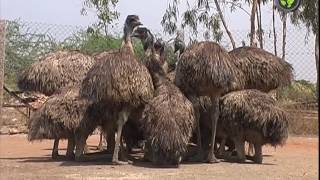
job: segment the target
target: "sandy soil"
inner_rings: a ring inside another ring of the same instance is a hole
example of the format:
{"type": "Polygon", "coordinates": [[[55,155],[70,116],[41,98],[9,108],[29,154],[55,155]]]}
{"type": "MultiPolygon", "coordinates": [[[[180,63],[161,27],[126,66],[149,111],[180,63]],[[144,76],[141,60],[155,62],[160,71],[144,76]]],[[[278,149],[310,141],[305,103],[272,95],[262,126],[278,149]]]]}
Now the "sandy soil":
{"type": "MultiPolygon", "coordinates": [[[[266,179],[274,180],[297,179],[305,179],[307,180],[318,179],[318,138],[298,137],[291,137],[284,147],[275,149],[271,147],[264,147],[264,157],[263,164],[259,165],[248,162],[242,164],[225,162],[221,162],[217,164],[207,164],[203,163],[195,164],[182,164],[178,169],[174,168],[157,168],[152,166],[148,163],[136,163],[128,165],[115,166],[110,164],[111,157],[108,156],[94,161],[85,162],[55,161],[51,160],[51,155],[52,141],[46,141],[30,143],[26,140],[26,135],[2,135],[0,138],[0,180],[13,179],[30,179],[34,180],[41,179],[51,180],[62,179],[151,179],[156,180],[179,179],[183,180],[192,179],[203,179],[226,180],[235,179],[239,180],[244,179],[257,179],[261,180],[266,179]]],[[[89,145],[93,150],[98,143],[99,136],[91,136],[88,141],[89,145]]],[[[61,142],[61,149],[60,154],[65,154],[66,141],[61,142]]]]}

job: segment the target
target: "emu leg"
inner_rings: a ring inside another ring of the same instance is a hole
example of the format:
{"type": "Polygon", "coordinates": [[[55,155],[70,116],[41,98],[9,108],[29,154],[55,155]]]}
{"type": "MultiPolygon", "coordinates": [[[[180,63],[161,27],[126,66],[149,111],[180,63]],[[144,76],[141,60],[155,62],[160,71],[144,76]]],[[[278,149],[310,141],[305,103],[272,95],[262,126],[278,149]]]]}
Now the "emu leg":
{"type": "Polygon", "coordinates": [[[107,132],[107,139],[106,137],[107,141],[107,153],[112,153],[114,151],[115,143],[115,132],[112,130],[108,131],[107,132]]]}
{"type": "Polygon", "coordinates": [[[99,144],[97,148],[99,151],[104,151],[105,149],[104,150],[104,146],[106,139],[106,133],[102,131],[104,130],[100,130],[100,137],[99,144]]]}
{"type": "Polygon", "coordinates": [[[86,142],[85,141],[84,148],[84,153],[86,154],[90,153],[90,150],[86,142]]]}
{"type": "Polygon", "coordinates": [[[203,159],[203,151],[201,138],[200,121],[200,107],[199,100],[195,97],[192,96],[188,98],[192,102],[194,109],[196,122],[196,126],[197,142],[198,150],[197,148],[197,153],[194,157],[190,158],[190,161],[197,161],[195,162],[202,161],[203,159]]]}
{"type": "Polygon", "coordinates": [[[84,159],[83,155],[85,144],[86,146],[86,138],[83,136],[76,136],[75,139],[76,148],[75,155],[75,160],[78,161],[83,161],[84,159]]]}
{"type": "Polygon", "coordinates": [[[128,147],[124,148],[124,144],[123,141],[124,141],[123,137],[121,137],[120,146],[120,157],[121,161],[128,161],[128,156],[127,158],[128,153],[127,148],[128,147]]]}
{"type": "Polygon", "coordinates": [[[126,111],[121,111],[119,114],[119,118],[117,124],[118,125],[117,130],[117,134],[115,144],[112,160],[112,163],[118,165],[125,164],[120,162],[118,156],[120,145],[121,138],[122,132],[123,127],[126,122],[128,119],[129,113],[126,111]]]}
{"type": "Polygon", "coordinates": [[[74,136],[70,137],[68,139],[67,151],[66,154],[66,158],[69,160],[74,160],[75,156],[74,151],[75,145],[75,141],[74,136]]]}
{"type": "Polygon", "coordinates": [[[228,155],[226,155],[226,159],[230,161],[242,163],[243,161],[244,163],[246,158],[245,153],[245,144],[244,140],[241,139],[244,139],[240,137],[237,137],[233,138],[233,139],[235,146],[236,153],[237,153],[235,157],[234,155],[233,157],[232,152],[225,153],[228,155]]]}
{"type": "Polygon", "coordinates": [[[262,145],[260,144],[254,144],[255,153],[253,157],[253,161],[256,163],[261,164],[263,160],[262,153],[262,145]]]}
{"type": "Polygon", "coordinates": [[[212,104],[211,114],[212,122],[212,127],[211,146],[209,150],[208,156],[206,162],[209,163],[217,163],[219,162],[216,158],[214,154],[214,148],[215,140],[217,125],[219,114],[219,98],[217,97],[212,96],[211,98],[212,104]]]}
{"type": "Polygon", "coordinates": [[[222,138],[221,141],[218,151],[217,157],[224,158],[225,152],[225,148],[226,138],[222,138]]]}
{"type": "Polygon", "coordinates": [[[252,143],[248,143],[248,155],[251,156],[255,154],[254,151],[254,145],[252,143]]]}
{"type": "Polygon", "coordinates": [[[53,147],[52,152],[52,159],[56,159],[55,160],[59,158],[58,149],[59,143],[59,139],[56,139],[55,138],[53,147]]]}
{"type": "Polygon", "coordinates": [[[98,150],[102,151],[103,149],[103,142],[102,144],[103,138],[102,131],[100,131],[100,136],[99,143],[97,149],[98,150]]]}

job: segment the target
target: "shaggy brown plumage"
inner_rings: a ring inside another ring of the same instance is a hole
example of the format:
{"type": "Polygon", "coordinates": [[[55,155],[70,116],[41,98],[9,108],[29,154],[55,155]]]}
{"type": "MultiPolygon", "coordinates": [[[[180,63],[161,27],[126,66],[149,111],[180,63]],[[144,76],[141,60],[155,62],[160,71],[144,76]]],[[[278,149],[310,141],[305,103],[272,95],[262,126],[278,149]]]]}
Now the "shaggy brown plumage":
{"type": "Polygon", "coordinates": [[[88,98],[96,102],[104,102],[108,104],[117,115],[115,121],[118,125],[117,138],[115,148],[112,159],[113,163],[119,163],[118,158],[118,154],[122,129],[133,109],[138,107],[146,102],[153,97],[154,88],[152,82],[152,80],[148,71],[145,66],[138,61],[135,57],[131,41],[131,35],[135,27],[141,24],[138,16],[134,15],[127,16],[124,28],[124,34],[122,47],[117,52],[111,53],[107,53],[97,60],[97,62],[90,70],[82,83],[81,92],[82,97],[88,98]]]}
{"type": "Polygon", "coordinates": [[[193,94],[198,96],[202,96],[211,95],[214,90],[220,90],[229,89],[232,85],[232,84],[236,79],[237,72],[235,67],[230,56],[226,50],[215,43],[211,42],[200,42],[193,45],[187,48],[180,58],[177,65],[176,69],[176,73],[175,84],[186,94],[193,94]]]}
{"type": "MultiPolygon", "coordinates": [[[[105,107],[100,107],[97,105],[92,103],[86,99],[79,97],[79,87],[75,87],[63,89],[60,93],[50,96],[48,100],[43,104],[41,108],[36,111],[32,116],[28,124],[29,131],[28,136],[28,140],[30,141],[46,139],[68,139],[68,141],[75,141],[73,146],[76,145],[83,150],[84,145],[87,138],[94,130],[97,126],[101,124],[103,118],[107,118],[106,116],[105,107]]],[[[68,152],[72,154],[66,154],[73,157],[73,147],[68,145],[68,152]]],[[[54,152],[57,149],[53,149],[54,152]]]]}
{"type": "Polygon", "coordinates": [[[236,146],[238,157],[240,161],[244,161],[244,142],[247,141],[255,145],[255,156],[253,160],[258,163],[262,163],[262,157],[261,146],[268,144],[275,146],[284,144],[288,136],[288,123],[289,115],[282,109],[276,106],[275,100],[267,94],[256,90],[243,90],[229,93],[222,97],[220,101],[220,113],[218,125],[218,134],[224,135],[233,140],[236,146]]]}
{"type": "MultiPolygon", "coordinates": [[[[213,127],[211,134],[211,144],[215,144],[215,139],[216,129],[219,113],[219,105],[218,100],[222,93],[232,89],[236,84],[235,82],[239,83],[242,79],[237,79],[241,73],[233,63],[231,57],[225,49],[221,47],[216,43],[212,42],[201,42],[199,43],[195,43],[188,47],[181,55],[177,64],[176,68],[175,83],[193,103],[197,121],[199,123],[199,104],[196,97],[203,96],[210,96],[212,103],[211,118],[212,118],[211,122],[213,127]]],[[[196,158],[197,161],[203,161],[202,152],[200,127],[199,125],[197,129],[198,145],[199,149],[196,158]]],[[[218,162],[214,154],[214,147],[211,145],[206,161],[210,163],[218,162]]]]}
{"type": "Polygon", "coordinates": [[[239,84],[238,86],[230,90],[253,89],[257,89],[264,92],[268,92],[279,87],[283,87],[289,85],[293,79],[293,69],[291,65],[285,61],[278,57],[264,50],[259,48],[249,47],[241,47],[233,50],[228,53],[233,57],[234,61],[233,62],[239,70],[241,70],[241,76],[237,79],[243,79],[239,84]]]}
{"type": "Polygon", "coordinates": [[[21,90],[26,91],[35,91],[40,92],[46,95],[51,95],[61,88],[67,86],[71,86],[77,84],[83,80],[88,71],[93,65],[95,61],[92,57],[88,56],[76,51],[56,51],[48,54],[41,59],[25,69],[21,74],[18,79],[18,86],[21,90]]]}
{"type": "MultiPolygon", "coordinates": [[[[180,89],[187,95],[190,100],[196,99],[195,96],[210,96],[212,103],[212,119],[211,123],[216,127],[217,119],[219,115],[219,108],[218,98],[222,95],[232,91],[252,88],[267,92],[280,86],[285,86],[289,84],[293,77],[291,65],[277,57],[263,50],[249,47],[236,49],[228,53],[216,43],[210,42],[200,42],[192,45],[182,54],[177,65],[175,82],[180,89]]],[[[213,152],[213,147],[212,145],[208,158],[208,162],[216,162],[213,152]]],[[[214,144],[215,134],[215,128],[212,128],[212,144],[214,144]]],[[[193,102],[196,113],[197,115],[199,111],[199,105],[193,102]]],[[[200,137],[200,130],[198,130],[198,136],[200,137]]],[[[198,140],[201,148],[200,138],[198,140]]]]}
{"type": "Polygon", "coordinates": [[[125,46],[116,53],[111,53],[105,55],[103,59],[98,59],[97,62],[89,72],[87,77],[84,80],[82,84],[81,94],[85,97],[88,97],[93,100],[98,102],[103,101],[109,102],[118,107],[127,106],[131,106],[135,107],[148,101],[153,95],[153,88],[151,79],[149,74],[146,68],[141,64],[137,61],[130,47],[125,46]]]}
{"type": "Polygon", "coordinates": [[[143,127],[149,148],[146,153],[146,157],[153,162],[157,164],[171,164],[178,165],[187,150],[187,145],[191,137],[195,125],[194,112],[192,104],[181,92],[179,89],[170,82],[165,82],[156,89],[156,96],[146,105],[143,116],[143,127]]]}
{"type": "Polygon", "coordinates": [[[135,32],[135,37],[142,39],[142,42],[149,45],[145,51],[146,56],[145,60],[146,66],[150,72],[155,89],[155,97],[148,103],[145,106],[142,117],[142,125],[145,135],[147,141],[146,144],[145,158],[151,160],[153,163],[163,165],[179,165],[187,150],[187,145],[192,135],[195,124],[194,110],[192,104],[173,83],[166,76],[165,70],[163,68],[163,60],[161,59],[162,51],[164,44],[158,40],[153,46],[153,36],[147,28],[138,28],[135,32]],[[147,44],[146,40],[152,41],[147,44]]]}

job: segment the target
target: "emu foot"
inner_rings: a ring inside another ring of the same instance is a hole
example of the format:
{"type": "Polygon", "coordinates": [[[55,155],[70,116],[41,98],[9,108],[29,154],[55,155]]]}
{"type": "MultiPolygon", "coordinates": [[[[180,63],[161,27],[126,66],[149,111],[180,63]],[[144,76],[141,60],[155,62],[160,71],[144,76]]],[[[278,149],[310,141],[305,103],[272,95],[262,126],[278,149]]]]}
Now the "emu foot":
{"type": "Polygon", "coordinates": [[[116,160],[114,161],[113,159],[112,164],[115,165],[127,165],[128,163],[128,162],[116,160]]]}
{"type": "Polygon", "coordinates": [[[213,153],[209,153],[207,159],[204,161],[207,163],[213,164],[214,163],[219,163],[220,162],[215,156],[213,153]]]}
{"type": "Polygon", "coordinates": [[[74,159],[75,161],[75,155],[76,154],[72,153],[67,154],[69,153],[66,154],[66,159],[69,160],[73,161],[74,159]]]}
{"type": "Polygon", "coordinates": [[[225,153],[217,153],[216,156],[216,158],[223,159],[225,159],[225,153]]]}
{"type": "Polygon", "coordinates": [[[232,153],[227,153],[229,154],[225,156],[225,159],[230,162],[244,163],[245,162],[245,158],[238,157],[237,155],[232,155],[232,153]]]}
{"type": "Polygon", "coordinates": [[[258,164],[262,164],[262,162],[263,158],[261,157],[251,156],[247,155],[246,158],[247,159],[253,161],[253,162],[258,164]]]}
{"type": "Polygon", "coordinates": [[[64,158],[64,156],[58,154],[58,152],[52,152],[52,159],[55,160],[63,160],[64,158]]]}
{"type": "Polygon", "coordinates": [[[53,158],[51,159],[56,160],[65,160],[65,156],[61,155],[55,155],[51,157],[53,158]]]}
{"type": "Polygon", "coordinates": [[[122,161],[127,162],[128,160],[128,156],[120,153],[119,155],[119,159],[122,161]]]}

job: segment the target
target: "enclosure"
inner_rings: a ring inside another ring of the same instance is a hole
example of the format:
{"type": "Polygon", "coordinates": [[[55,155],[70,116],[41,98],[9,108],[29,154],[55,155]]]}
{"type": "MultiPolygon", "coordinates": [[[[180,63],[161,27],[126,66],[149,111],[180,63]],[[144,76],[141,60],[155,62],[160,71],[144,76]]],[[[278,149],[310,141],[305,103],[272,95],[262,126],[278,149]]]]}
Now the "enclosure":
{"type": "MultiPolygon", "coordinates": [[[[137,161],[129,161],[129,165],[115,166],[110,163],[112,155],[84,162],[63,161],[50,159],[53,140],[44,140],[40,142],[27,142],[27,135],[28,131],[27,124],[33,112],[45,102],[49,96],[21,91],[17,85],[19,75],[32,64],[38,61],[48,53],[62,50],[79,52],[92,57],[102,52],[120,49],[122,41],[123,14],[131,13],[129,5],[134,2],[125,3],[120,0],[105,1],[83,0],[78,8],[79,15],[86,16],[91,13],[95,15],[95,21],[88,24],[75,24],[69,25],[25,20],[22,16],[14,19],[6,14],[0,20],[0,153],[0,179],[142,179],[248,179],[318,179],[318,142],[319,125],[318,110],[318,85],[319,41],[318,0],[314,2],[303,2],[297,11],[290,13],[284,13],[275,6],[274,1],[263,1],[257,0],[247,1],[231,0],[211,1],[193,0],[185,4],[177,0],[171,0],[162,3],[161,13],[148,17],[147,13],[152,14],[149,9],[144,11],[136,7],[134,13],[148,20],[146,25],[156,37],[160,37],[166,42],[165,51],[165,58],[169,65],[175,64],[179,57],[174,51],[174,39],[178,32],[183,32],[184,40],[188,45],[202,41],[210,41],[217,42],[220,46],[229,51],[238,47],[248,46],[261,48],[279,57],[293,66],[294,79],[290,86],[274,89],[268,94],[276,99],[277,105],[290,114],[289,131],[289,137],[286,144],[282,147],[263,146],[264,161],[261,165],[248,162],[242,163],[234,163],[223,161],[217,164],[212,164],[185,162],[177,169],[155,167],[149,163],[137,161]],[[240,11],[247,20],[247,23],[231,23],[240,11]],[[158,26],[151,25],[155,15],[161,17],[158,26]]],[[[134,52],[139,61],[144,62],[144,47],[138,39],[133,39],[134,52]]],[[[99,142],[98,131],[88,138],[88,143],[90,151],[99,154],[96,148],[99,142]]],[[[135,157],[142,157],[142,151],[136,150],[130,154],[135,157]]],[[[5,12],[12,8],[13,4],[6,5],[0,10],[5,12]]],[[[67,144],[64,140],[59,148],[65,153],[67,144]]],[[[141,3],[151,7],[157,6],[145,0],[141,3]]]]}

